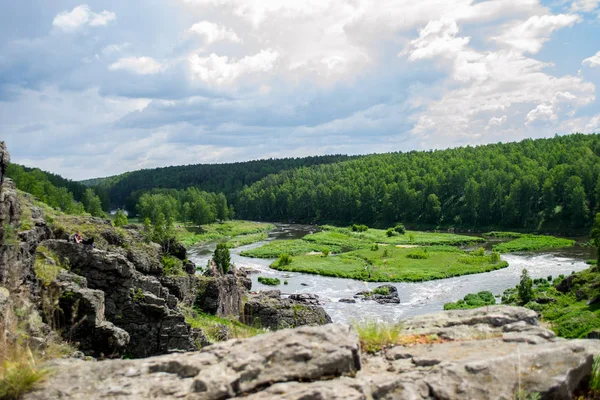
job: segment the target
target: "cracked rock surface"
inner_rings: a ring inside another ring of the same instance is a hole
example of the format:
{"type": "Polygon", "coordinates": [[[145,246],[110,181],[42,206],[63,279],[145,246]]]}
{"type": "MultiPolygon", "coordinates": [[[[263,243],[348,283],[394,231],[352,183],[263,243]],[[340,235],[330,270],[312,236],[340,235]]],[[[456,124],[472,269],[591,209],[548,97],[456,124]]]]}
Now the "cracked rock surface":
{"type": "Polygon", "coordinates": [[[502,306],[492,306],[479,309],[445,312],[412,318],[403,322],[403,334],[407,338],[437,335],[437,341],[432,344],[399,345],[388,348],[376,354],[361,353],[358,335],[350,326],[338,324],[284,330],[244,340],[233,340],[211,346],[202,351],[153,357],[139,360],[110,360],[98,362],[75,360],[57,360],[52,366],[53,374],[37,391],[27,395],[25,399],[134,399],[151,398],[174,399],[225,399],[229,398],[305,400],[310,399],[514,399],[518,393],[539,393],[543,399],[570,399],[577,388],[586,383],[591,372],[594,355],[600,353],[600,340],[568,340],[556,338],[553,333],[537,324],[535,312],[523,308],[502,306]]]}

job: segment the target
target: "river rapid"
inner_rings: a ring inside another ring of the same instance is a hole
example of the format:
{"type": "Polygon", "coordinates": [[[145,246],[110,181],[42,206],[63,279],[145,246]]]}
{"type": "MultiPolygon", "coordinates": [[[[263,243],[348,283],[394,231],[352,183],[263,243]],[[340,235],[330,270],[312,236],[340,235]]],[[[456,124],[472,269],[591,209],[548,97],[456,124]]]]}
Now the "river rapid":
{"type": "MultiPolygon", "coordinates": [[[[491,272],[416,283],[388,283],[397,287],[401,301],[400,304],[379,304],[373,301],[365,301],[357,300],[355,304],[339,302],[341,298],[352,298],[356,292],[386,284],[382,282],[364,282],[350,279],[327,277],[302,273],[278,271],[268,268],[274,259],[258,259],[239,256],[241,251],[261,246],[271,240],[284,239],[298,239],[317,230],[316,226],[277,224],[276,229],[270,232],[267,240],[230,250],[232,261],[238,268],[242,267],[254,269],[259,272],[251,274],[253,291],[280,289],[283,294],[302,293],[311,293],[319,295],[325,302],[324,308],[334,322],[343,322],[348,323],[365,319],[374,320],[383,320],[393,322],[411,316],[441,311],[445,303],[459,300],[467,294],[485,290],[491,291],[495,295],[501,295],[504,290],[517,284],[522,270],[527,269],[532,278],[565,275],[588,268],[585,260],[595,257],[593,248],[576,246],[572,248],[538,252],[505,254],[501,257],[510,264],[507,268],[491,272]],[[260,284],[257,280],[258,276],[267,276],[281,279],[282,284],[276,287],[260,284]],[[288,285],[283,285],[284,280],[288,280],[288,285]]],[[[200,266],[205,266],[210,258],[216,246],[215,242],[192,247],[189,252],[190,259],[200,266]]],[[[494,242],[488,242],[484,246],[489,249],[494,242]]]]}

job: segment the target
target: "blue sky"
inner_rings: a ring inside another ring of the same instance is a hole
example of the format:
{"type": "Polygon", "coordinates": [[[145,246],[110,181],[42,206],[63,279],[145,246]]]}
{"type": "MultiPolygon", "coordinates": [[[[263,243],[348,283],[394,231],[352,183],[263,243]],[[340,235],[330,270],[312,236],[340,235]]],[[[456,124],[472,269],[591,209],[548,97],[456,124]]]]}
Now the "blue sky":
{"type": "Polygon", "coordinates": [[[345,153],[350,154],[443,148],[579,132],[600,132],[600,104],[595,93],[600,80],[600,0],[551,1],[527,0],[452,1],[422,0],[307,0],[299,2],[264,0],[158,0],[60,1],[23,0],[0,2],[0,138],[7,141],[14,161],[80,179],[110,175],[136,169],[169,165],[241,161],[251,159],[345,153]]]}

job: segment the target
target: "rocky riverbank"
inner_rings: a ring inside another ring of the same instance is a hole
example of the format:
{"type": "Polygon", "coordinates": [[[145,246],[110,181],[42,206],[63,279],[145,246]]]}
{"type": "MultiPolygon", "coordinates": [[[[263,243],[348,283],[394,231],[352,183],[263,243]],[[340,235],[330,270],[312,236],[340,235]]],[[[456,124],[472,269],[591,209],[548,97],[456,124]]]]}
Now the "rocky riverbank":
{"type": "Polygon", "coordinates": [[[211,346],[203,351],[154,357],[140,360],[110,360],[98,362],[87,362],[79,360],[59,360],[52,363],[53,376],[36,391],[25,397],[30,400],[53,398],[74,399],[117,398],[121,399],[160,398],[220,399],[241,397],[253,399],[512,399],[536,394],[549,399],[570,399],[578,388],[585,390],[592,369],[593,357],[600,352],[600,340],[567,340],[558,338],[550,331],[538,326],[535,312],[517,307],[495,306],[484,309],[453,311],[413,318],[403,322],[404,344],[388,347],[374,354],[361,353],[361,340],[355,330],[346,325],[330,324],[319,327],[303,327],[271,333],[244,340],[233,340],[211,346]],[[435,335],[436,339],[428,344],[419,344],[414,338],[435,335]]]}

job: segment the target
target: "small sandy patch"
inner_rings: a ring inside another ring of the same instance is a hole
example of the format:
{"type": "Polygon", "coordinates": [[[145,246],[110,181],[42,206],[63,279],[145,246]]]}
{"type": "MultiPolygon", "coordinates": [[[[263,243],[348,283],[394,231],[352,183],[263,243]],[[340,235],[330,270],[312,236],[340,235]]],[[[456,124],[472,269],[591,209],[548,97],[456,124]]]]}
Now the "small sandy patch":
{"type": "Polygon", "coordinates": [[[323,255],[323,253],[322,252],[318,252],[314,251],[312,252],[306,253],[306,255],[323,255]]]}
{"type": "Polygon", "coordinates": [[[379,246],[385,246],[383,247],[390,245],[386,243],[375,243],[379,246]]]}
{"type": "Polygon", "coordinates": [[[419,247],[418,245],[396,245],[397,248],[414,248],[419,247]]]}

